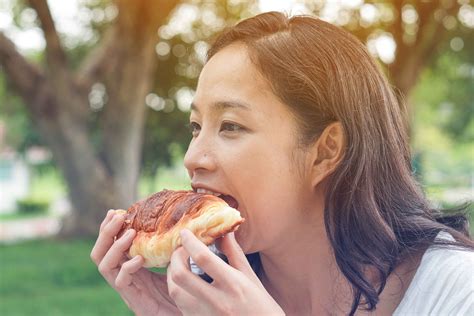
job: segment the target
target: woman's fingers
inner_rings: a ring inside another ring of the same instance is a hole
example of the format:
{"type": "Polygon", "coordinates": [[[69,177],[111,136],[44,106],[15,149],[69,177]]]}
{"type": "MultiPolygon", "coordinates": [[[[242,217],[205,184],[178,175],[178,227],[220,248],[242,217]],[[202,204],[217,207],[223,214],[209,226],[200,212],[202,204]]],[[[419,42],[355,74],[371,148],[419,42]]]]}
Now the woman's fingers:
{"type": "Polygon", "coordinates": [[[186,252],[190,255],[194,262],[212,278],[215,280],[230,280],[229,271],[229,266],[222,260],[209,250],[207,246],[199,240],[197,238],[191,231],[187,229],[183,229],[180,233],[181,238],[181,242],[186,252]]]}
{"type": "Polygon", "coordinates": [[[252,276],[252,279],[258,279],[250,265],[247,258],[241,248],[237,241],[233,232],[232,232],[222,237],[220,241],[220,249],[226,256],[231,266],[244,273],[248,277],[252,276]]]}
{"type": "Polygon", "coordinates": [[[106,220],[109,215],[111,218],[103,227],[101,231],[91,252],[90,256],[93,261],[96,265],[99,265],[105,255],[113,244],[115,237],[120,230],[123,224],[124,219],[124,215],[118,214],[111,213],[107,213],[106,220]]]}
{"type": "Polygon", "coordinates": [[[101,232],[106,225],[111,221],[114,216],[115,212],[116,213],[114,209],[110,209],[107,213],[106,216],[100,226],[99,232],[101,232]]]}
{"type": "MultiPolygon", "coordinates": [[[[210,315],[209,310],[205,309],[210,305],[216,307],[222,302],[220,293],[209,284],[191,272],[189,266],[189,255],[182,246],[173,252],[170,264],[167,271],[167,277],[168,293],[183,315],[210,315]]],[[[221,258],[215,257],[219,260],[221,258]]]]}
{"type": "Polygon", "coordinates": [[[140,270],[142,268],[144,261],[143,257],[138,255],[127,261],[122,264],[119,272],[115,281],[115,288],[119,289],[128,287],[132,282],[133,278],[133,274],[140,270]]]}
{"type": "MultiPolygon", "coordinates": [[[[172,283],[177,287],[173,289],[169,289],[170,295],[172,297],[177,295],[176,291],[184,290],[193,296],[200,298],[205,298],[207,301],[217,297],[216,296],[215,290],[212,286],[190,271],[189,262],[189,254],[182,246],[173,252],[170,263],[167,270],[167,276],[168,284],[172,283]]],[[[221,258],[216,257],[217,261],[221,258]]]]}
{"type": "MultiPolygon", "coordinates": [[[[179,309],[182,314],[188,314],[191,312],[185,309],[192,306],[196,309],[199,305],[198,299],[189,293],[184,289],[175,283],[172,279],[169,273],[167,273],[167,280],[168,294],[179,309]]],[[[196,310],[194,310],[194,314],[196,314],[196,310]]]]}
{"type": "Polygon", "coordinates": [[[125,234],[113,243],[108,252],[107,252],[98,266],[99,271],[113,287],[115,282],[114,283],[115,278],[118,273],[118,269],[123,261],[126,252],[130,247],[134,238],[136,233],[133,229],[129,229],[125,234]]]}

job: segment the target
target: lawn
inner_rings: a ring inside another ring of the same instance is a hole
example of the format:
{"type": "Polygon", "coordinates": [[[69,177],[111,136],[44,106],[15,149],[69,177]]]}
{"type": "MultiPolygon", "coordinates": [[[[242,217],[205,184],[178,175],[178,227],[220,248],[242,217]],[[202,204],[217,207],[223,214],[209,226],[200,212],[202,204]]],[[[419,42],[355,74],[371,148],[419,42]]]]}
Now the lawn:
{"type": "Polygon", "coordinates": [[[36,240],[8,246],[0,245],[0,315],[88,315],[134,315],[128,309],[119,296],[105,281],[98,272],[96,267],[88,257],[93,244],[93,240],[79,240],[70,242],[47,240],[36,240]]]}

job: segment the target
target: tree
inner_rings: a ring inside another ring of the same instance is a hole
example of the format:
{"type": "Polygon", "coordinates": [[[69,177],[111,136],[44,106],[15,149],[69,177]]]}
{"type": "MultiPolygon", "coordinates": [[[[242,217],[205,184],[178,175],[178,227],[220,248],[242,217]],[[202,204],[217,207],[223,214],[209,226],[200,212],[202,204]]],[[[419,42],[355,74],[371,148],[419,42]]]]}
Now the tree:
{"type": "Polygon", "coordinates": [[[430,0],[424,1],[402,0],[383,1],[377,0],[367,0],[354,6],[342,6],[334,10],[332,14],[328,14],[327,5],[330,1],[307,1],[306,4],[311,12],[328,20],[345,28],[365,43],[374,55],[378,55],[375,40],[382,37],[390,40],[377,43],[385,49],[393,43],[395,51],[393,58],[381,59],[383,65],[391,82],[404,97],[408,97],[412,89],[416,84],[422,70],[431,65],[436,58],[445,51],[445,43],[453,37],[458,36],[466,42],[472,39],[474,25],[469,17],[473,10],[468,1],[458,0],[430,0]]]}
{"type": "Polygon", "coordinates": [[[76,72],[72,69],[57,32],[46,0],[32,0],[28,3],[36,12],[46,40],[46,66],[42,68],[30,62],[17,51],[13,42],[0,32],[0,61],[9,81],[24,100],[38,131],[51,150],[56,163],[62,171],[69,188],[69,193],[75,212],[64,222],[62,234],[67,235],[95,235],[105,209],[127,207],[135,200],[141,157],[145,111],[144,98],[151,88],[157,61],[155,57],[155,46],[159,39],[155,32],[174,8],[178,1],[119,0],[115,2],[119,13],[114,23],[107,29],[99,46],[86,57],[76,72]],[[109,99],[100,116],[101,132],[99,149],[95,148],[90,136],[91,109],[89,105],[89,93],[96,82],[104,82],[109,99]]]}

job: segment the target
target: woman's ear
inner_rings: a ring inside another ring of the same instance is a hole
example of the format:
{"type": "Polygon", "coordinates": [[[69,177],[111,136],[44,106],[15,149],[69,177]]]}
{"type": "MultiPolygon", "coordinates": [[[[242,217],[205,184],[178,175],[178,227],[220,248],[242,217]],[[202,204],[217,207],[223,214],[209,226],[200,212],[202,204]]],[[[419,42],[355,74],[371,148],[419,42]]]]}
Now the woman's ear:
{"type": "Polygon", "coordinates": [[[335,122],[326,127],[318,139],[313,145],[311,152],[312,165],[311,168],[311,180],[313,187],[315,187],[334,171],[337,166],[342,159],[344,152],[345,141],[344,132],[341,122],[335,122]]]}

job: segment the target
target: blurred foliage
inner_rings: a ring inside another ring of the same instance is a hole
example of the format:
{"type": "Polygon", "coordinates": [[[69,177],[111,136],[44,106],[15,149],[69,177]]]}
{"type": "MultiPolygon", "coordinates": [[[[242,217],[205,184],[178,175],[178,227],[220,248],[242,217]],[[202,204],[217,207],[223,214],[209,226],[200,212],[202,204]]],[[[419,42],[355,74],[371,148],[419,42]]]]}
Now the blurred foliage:
{"type": "Polygon", "coordinates": [[[26,197],[28,198],[24,198],[17,201],[17,208],[20,212],[29,214],[33,214],[46,213],[48,209],[49,205],[49,202],[44,200],[35,199],[30,197],[26,197]]]}
{"type": "Polygon", "coordinates": [[[226,27],[234,24],[243,16],[250,16],[253,1],[242,2],[238,1],[219,1],[211,2],[203,0],[183,1],[176,11],[182,13],[173,15],[169,18],[168,23],[157,30],[161,39],[156,48],[157,56],[159,60],[158,69],[155,75],[155,81],[153,90],[148,96],[146,102],[150,108],[145,129],[145,136],[143,154],[143,174],[147,176],[154,176],[160,166],[171,166],[173,162],[182,157],[191,138],[188,127],[188,113],[200,71],[204,63],[209,40],[226,27]]]}
{"type": "Polygon", "coordinates": [[[459,52],[454,52],[447,47],[444,54],[437,59],[432,68],[428,68],[425,80],[431,83],[431,93],[424,96],[431,101],[430,105],[433,111],[437,114],[436,125],[440,126],[453,141],[467,143],[474,141],[474,40],[464,42],[464,49],[459,52]]]}
{"type": "Polygon", "coordinates": [[[413,147],[422,167],[421,181],[427,186],[431,187],[431,195],[439,195],[439,187],[463,187],[468,188],[474,185],[474,77],[474,41],[466,41],[462,50],[457,52],[453,51],[451,47],[451,41],[458,36],[454,34],[443,46],[443,53],[431,63],[429,67],[424,70],[417,85],[412,94],[410,100],[413,115],[412,120],[413,147]]]}
{"type": "Polygon", "coordinates": [[[185,151],[190,140],[190,133],[186,127],[188,119],[188,114],[181,111],[172,111],[168,113],[164,112],[156,112],[149,108],[145,130],[146,130],[144,142],[142,161],[142,175],[155,177],[159,167],[168,167],[172,166],[174,162],[183,157],[185,151]]]}
{"type": "Polygon", "coordinates": [[[31,123],[28,112],[23,104],[23,100],[18,96],[12,93],[10,88],[5,79],[4,73],[0,71],[0,119],[6,124],[5,143],[23,154],[29,147],[36,145],[43,145],[43,144],[39,135],[34,128],[31,123]]]}

